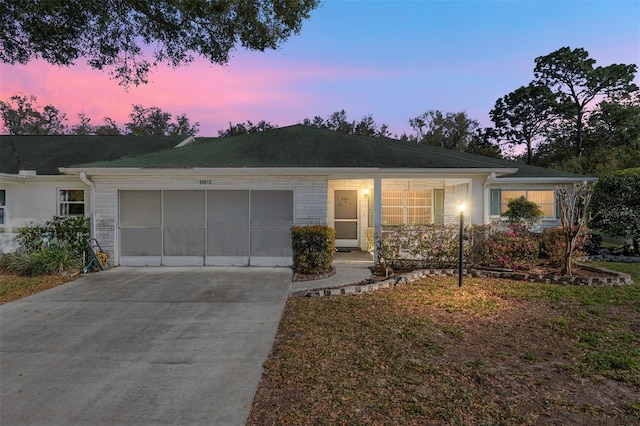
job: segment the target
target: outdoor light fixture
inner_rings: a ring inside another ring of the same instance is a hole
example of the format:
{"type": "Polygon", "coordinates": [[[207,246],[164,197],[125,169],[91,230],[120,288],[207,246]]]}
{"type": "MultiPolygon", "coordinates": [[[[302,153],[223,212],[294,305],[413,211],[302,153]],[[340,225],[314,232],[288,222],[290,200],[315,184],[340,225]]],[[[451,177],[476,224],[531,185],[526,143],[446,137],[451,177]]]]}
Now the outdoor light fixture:
{"type": "Polygon", "coordinates": [[[461,288],[463,281],[463,240],[464,218],[464,212],[466,207],[463,201],[458,207],[460,214],[459,238],[459,277],[458,284],[461,288]]]}
{"type": "Polygon", "coordinates": [[[368,197],[369,193],[369,189],[368,188],[364,188],[363,191],[363,195],[366,197],[368,197]]]}

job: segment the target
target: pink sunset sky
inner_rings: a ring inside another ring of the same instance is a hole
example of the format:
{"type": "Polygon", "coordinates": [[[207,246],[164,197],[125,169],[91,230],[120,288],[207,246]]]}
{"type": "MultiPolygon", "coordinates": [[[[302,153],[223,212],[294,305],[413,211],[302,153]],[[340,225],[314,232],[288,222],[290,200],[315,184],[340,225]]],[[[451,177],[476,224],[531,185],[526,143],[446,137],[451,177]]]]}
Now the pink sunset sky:
{"type": "Polygon", "coordinates": [[[484,126],[491,125],[488,115],[496,100],[532,80],[535,58],[552,52],[563,46],[586,49],[599,65],[640,63],[640,2],[634,0],[612,1],[372,1],[324,1],[304,24],[300,35],[293,36],[277,50],[263,53],[236,50],[227,66],[214,65],[202,60],[175,69],[162,65],[152,71],[149,84],[125,90],[105,72],[90,69],[81,58],[74,67],[59,68],[38,60],[25,65],[0,65],[0,99],[5,100],[15,94],[35,95],[40,105],[52,104],[67,115],[69,125],[77,123],[77,114],[83,112],[97,125],[107,115],[121,125],[128,120],[131,105],[156,106],[175,115],[186,113],[192,122],[200,122],[199,136],[214,136],[231,123],[265,120],[279,126],[294,124],[315,116],[325,117],[344,108],[350,120],[358,120],[371,113],[377,124],[387,123],[394,134],[411,133],[408,120],[432,109],[448,112],[465,111],[484,126]]]}

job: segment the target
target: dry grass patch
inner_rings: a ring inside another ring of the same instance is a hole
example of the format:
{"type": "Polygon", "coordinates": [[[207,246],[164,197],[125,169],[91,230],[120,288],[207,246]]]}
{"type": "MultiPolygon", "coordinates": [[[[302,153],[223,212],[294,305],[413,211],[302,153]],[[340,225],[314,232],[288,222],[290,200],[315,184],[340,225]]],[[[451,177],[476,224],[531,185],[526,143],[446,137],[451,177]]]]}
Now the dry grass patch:
{"type": "Polygon", "coordinates": [[[0,273],[0,304],[2,304],[28,296],[60,285],[75,279],[79,275],[71,276],[54,275],[34,276],[24,276],[2,273],[0,273]]]}
{"type": "Polygon", "coordinates": [[[264,373],[247,423],[254,425],[279,424],[391,424],[414,425],[449,424],[634,424],[640,417],[640,286],[597,288],[537,284],[506,280],[468,279],[460,290],[456,278],[427,278],[412,284],[366,294],[323,298],[293,298],[288,301],[269,360],[264,364],[264,373]]]}

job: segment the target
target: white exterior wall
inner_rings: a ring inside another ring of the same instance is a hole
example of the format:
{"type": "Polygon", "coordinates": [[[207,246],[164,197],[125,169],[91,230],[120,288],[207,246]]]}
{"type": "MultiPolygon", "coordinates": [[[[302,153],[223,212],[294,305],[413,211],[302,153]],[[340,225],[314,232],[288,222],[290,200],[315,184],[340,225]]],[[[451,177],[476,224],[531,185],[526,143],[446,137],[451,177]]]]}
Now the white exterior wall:
{"type": "Polygon", "coordinates": [[[171,176],[167,175],[147,176],[98,176],[90,177],[96,188],[95,223],[95,236],[104,251],[108,253],[112,264],[119,264],[118,242],[118,190],[235,190],[239,189],[268,190],[294,190],[294,225],[326,225],[327,211],[327,176],[218,176],[206,174],[194,176],[171,176]]]}
{"type": "Polygon", "coordinates": [[[58,212],[58,189],[84,189],[85,215],[88,216],[91,208],[90,204],[89,189],[77,176],[51,175],[53,176],[33,176],[17,178],[0,178],[0,189],[5,190],[6,199],[5,216],[5,224],[0,226],[0,252],[9,252],[18,248],[14,240],[15,234],[14,229],[32,224],[40,224],[53,218],[58,212]]]}

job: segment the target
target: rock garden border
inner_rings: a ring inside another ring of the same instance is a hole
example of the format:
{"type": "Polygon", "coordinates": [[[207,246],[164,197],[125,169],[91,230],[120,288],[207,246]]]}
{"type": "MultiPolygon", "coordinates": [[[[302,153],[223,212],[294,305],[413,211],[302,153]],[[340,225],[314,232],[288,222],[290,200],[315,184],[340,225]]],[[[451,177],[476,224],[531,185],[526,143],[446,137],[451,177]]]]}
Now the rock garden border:
{"type": "MultiPolygon", "coordinates": [[[[607,277],[569,277],[553,274],[540,274],[506,271],[470,268],[463,270],[463,276],[495,278],[502,278],[541,283],[550,283],[570,285],[601,286],[632,285],[633,281],[628,274],[601,268],[592,267],[580,264],[581,268],[600,273],[606,273],[612,275],[607,277]]],[[[293,297],[320,297],[358,294],[396,286],[400,284],[408,284],[426,277],[441,276],[457,276],[457,269],[448,269],[426,268],[395,276],[376,282],[370,279],[363,282],[338,286],[334,287],[305,290],[292,294],[293,297]]]]}

